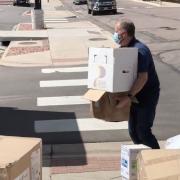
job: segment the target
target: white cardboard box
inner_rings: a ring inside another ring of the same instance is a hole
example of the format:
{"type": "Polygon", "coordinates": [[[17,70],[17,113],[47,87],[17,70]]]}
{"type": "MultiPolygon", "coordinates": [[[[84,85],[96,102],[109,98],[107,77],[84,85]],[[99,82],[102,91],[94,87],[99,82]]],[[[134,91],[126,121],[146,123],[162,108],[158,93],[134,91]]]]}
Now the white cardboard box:
{"type": "Polygon", "coordinates": [[[129,91],[131,87],[137,76],[137,66],[138,52],[137,48],[94,48],[90,47],[89,50],[88,74],[88,88],[103,90],[109,92],[122,92],[129,91]]]}
{"type": "Polygon", "coordinates": [[[121,148],[121,174],[124,178],[125,180],[125,178],[131,180],[137,180],[137,156],[138,154],[141,150],[150,149],[149,147],[141,144],[142,145],[122,145],[121,148]]]}
{"type": "Polygon", "coordinates": [[[167,140],[165,144],[165,149],[180,149],[180,135],[175,136],[168,139],[167,140]]]}

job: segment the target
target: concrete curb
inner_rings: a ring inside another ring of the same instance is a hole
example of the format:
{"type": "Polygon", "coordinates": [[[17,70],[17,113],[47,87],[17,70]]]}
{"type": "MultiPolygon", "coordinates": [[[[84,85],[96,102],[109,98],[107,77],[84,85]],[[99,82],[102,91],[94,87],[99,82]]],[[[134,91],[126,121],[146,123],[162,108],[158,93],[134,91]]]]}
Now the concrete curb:
{"type": "MultiPolygon", "coordinates": [[[[14,46],[14,43],[19,41],[11,41],[9,45],[5,50],[5,51],[2,56],[0,60],[0,65],[4,66],[15,67],[40,67],[44,66],[45,67],[50,66],[52,65],[52,61],[48,63],[47,62],[43,63],[37,63],[31,62],[33,63],[27,62],[17,61],[13,60],[12,56],[17,57],[17,55],[7,56],[8,52],[9,52],[10,48],[15,48],[20,46],[14,46]]],[[[18,31],[18,28],[19,30],[22,23],[18,23],[20,24],[15,25],[12,30],[13,31],[18,31]]],[[[38,52],[33,52],[31,53],[23,54],[19,55],[23,57],[26,59],[25,57],[27,56],[27,60],[30,54],[31,55],[36,53],[38,52]]],[[[31,24],[29,23],[23,23],[26,24],[31,24]]],[[[27,41],[29,42],[28,39],[27,41]]],[[[39,53],[41,53],[40,51],[39,53]]]]}
{"type": "Polygon", "coordinates": [[[154,1],[150,1],[136,0],[131,0],[133,1],[146,4],[158,7],[180,7],[180,4],[176,3],[165,2],[160,0],[158,1],[159,0],[154,1]]]}

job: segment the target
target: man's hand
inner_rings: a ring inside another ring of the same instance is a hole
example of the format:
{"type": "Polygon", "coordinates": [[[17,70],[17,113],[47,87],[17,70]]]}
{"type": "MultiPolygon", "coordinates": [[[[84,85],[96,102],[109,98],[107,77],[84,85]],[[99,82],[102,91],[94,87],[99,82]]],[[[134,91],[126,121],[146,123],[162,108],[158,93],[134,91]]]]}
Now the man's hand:
{"type": "MultiPolygon", "coordinates": [[[[134,83],[130,91],[133,96],[134,96],[140,91],[141,91],[148,79],[148,73],[146,72],[141,72],[143,73],[138,73],[138,77],[134,83]]],[[[128,105],[128,103],[129,103],[133,102],[138,103],[137,99],[136,98],[132,100],[127,96],[123,96],[121,97],[117,97],[116,100],[118,101],[118,105],[117,103],[116,108],[122,108],[128,105]]]]}
{"type": "Polygon", "coordinates": [[[131,100],[128,96],[125,96],[117,98],[118,102],[119,101],[117,105],[116,104],[116,108],[122,108],[128,105],[129,103],[130,105],[131,100]]]}

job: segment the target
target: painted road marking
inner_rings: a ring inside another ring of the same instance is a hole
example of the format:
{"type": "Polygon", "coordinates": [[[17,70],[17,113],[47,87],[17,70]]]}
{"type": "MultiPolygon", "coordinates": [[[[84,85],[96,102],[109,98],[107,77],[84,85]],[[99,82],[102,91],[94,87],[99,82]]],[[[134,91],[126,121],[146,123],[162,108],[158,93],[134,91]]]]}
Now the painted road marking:
{"type": "Polygon", "coordinates": [[[54,20],[67,21],[69,19],[61,18],[46,18],[43,20],[47,20],[51,21],[52,20],[53,21],[54,20]]]}
{"type": "Polygon", "coordinates": [[[88,71],[88,67],[73,67],[71,68],[46,68],[41,70],[42,73],[50,73],[61,72],[65,73],[76,72],[87,72],[88,71]]]}
{"type": "Polygon", "coordinates": [[[53,65],[67,66],[78,65],[87,65],[87,61],[85,60],[86,61],[81,60],[77,62],[73,61],[60,61],[62,60],[58,61],[59,60],[55,61],[57,60],[53,60],[53,65]]]}
{"type": "Polygon", "coordinates": [[[61,22],[69,22],[68,19],[62,19],[54,18],[56,19],[52,18],[54,19],[49,18],[46,18],[43,20],[47,23],[54,23],[58,22],[56,23],[61,22]]]}
{"type": "Polygon", "coordinates": [[[35,121],[35,131],[38,133],[45,133],[58,132],[62,132],[83,131],[92,131],[99,130],[97,131],[108,130],[126,130],[128,129],[128,125],[127,121],[119,122],[109,122],[102,120],[94,118],[85,118],[83,119],[70,119],[52,120],[39,120],[35,121]]]}
{"type": "Polygon", "coordinates": [[[59,20],[55,21],[48,21],[46,20],[43,22],[48,23],[68,23],[70,21],[57,21],[59,20]]]}
{"type": "Polygon", "coordinates": [[[87,85],[87,79],[78,79],[74,80],[56,80],[44,81],[40,81],[40,87],[58,87],[73,86],[83,86],[87,85]]]}
{"type": "Polygon", "coordinates": [[[90,101],[89,101],[85,99],[81,96],[59,96],[55,97],[38,97],[37,100],[37,106],[56,106],[71,105],[89,104],[90,104],[90,101]]]}

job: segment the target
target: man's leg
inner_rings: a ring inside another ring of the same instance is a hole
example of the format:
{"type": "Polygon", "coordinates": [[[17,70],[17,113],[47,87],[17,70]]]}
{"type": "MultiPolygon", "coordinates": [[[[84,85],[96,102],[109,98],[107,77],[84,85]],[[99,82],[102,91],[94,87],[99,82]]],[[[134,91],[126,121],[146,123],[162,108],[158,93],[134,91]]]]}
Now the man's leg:
{"type": "Polygon", "coordinates": [[[139,140],[136,130],[137,124],[137,114],[135,105],[132,104],[130,110],[130,115],[128,123],[128,126],[129,134],[134,144],[141,144],[140,138],[139,140]]]}
{"type": "Polygon", "coordinates": [[[138,137],[142,142],[142,144],[146,145],[152,148],[153,149],[159,149],[160,147],[156,138],[152,133],[151,127],[152,128],[155,116],[156,105],[155,107],[154,107],[143,107],[138,108],[137,117],[137,124],[136,131],[138,135],[138,137]]]}

